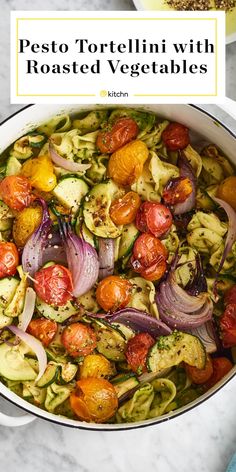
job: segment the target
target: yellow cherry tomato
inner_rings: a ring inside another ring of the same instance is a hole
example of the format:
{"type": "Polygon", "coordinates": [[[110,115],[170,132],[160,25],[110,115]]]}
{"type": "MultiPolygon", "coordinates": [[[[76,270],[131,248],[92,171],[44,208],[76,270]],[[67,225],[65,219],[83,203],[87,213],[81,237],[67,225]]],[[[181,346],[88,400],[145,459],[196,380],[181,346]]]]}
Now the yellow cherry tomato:
{"type": "Polygon", "coordinates": [[[29,207],[24,209],[16,215],[13,225],[13,237],[15,244],[19,247],[24,247],[28,239],[34,232],[41,222],[42,216],[42,208],[38,206],[36,207],[29,207]]]}
{"type": "Polygon", "coordinates": [[[46,154],[33,159],[29,159],[24,163],[22,167],[21,174],[28,178],[32,186],[41,191],[45,192],[49,192],[53,190],[57,183],[56,177],[54,171],[53,165],[49,155],[46,154]]]}
{"type": "Polygon", "coordinates": [[[114,181],[120,185],[125,186],[130,185],[136,181],[141,176],[144,164],[148,157],[149,153],[148,149],[145,143],[140,140],[136,140],[127,144],[116,151],[112,154],[109,160],[108,167],[108,174],[114,181]]]}
{"type": "Polygon", "coordinates": [[[217,197],[218,197],[228,203],[236,212],[236,176],[231,176],[227,178],[219,185],[217,192],[217,197]]]}
{"type": "Polygon", "coordinates": [[[83,362],[81,366],[80,367],[80,378],[88,378],[92,377],[99,378],[108,378],[115,374],[115,368],[107,358],[100,354],[90,354],[85,357],[83,362]]]}

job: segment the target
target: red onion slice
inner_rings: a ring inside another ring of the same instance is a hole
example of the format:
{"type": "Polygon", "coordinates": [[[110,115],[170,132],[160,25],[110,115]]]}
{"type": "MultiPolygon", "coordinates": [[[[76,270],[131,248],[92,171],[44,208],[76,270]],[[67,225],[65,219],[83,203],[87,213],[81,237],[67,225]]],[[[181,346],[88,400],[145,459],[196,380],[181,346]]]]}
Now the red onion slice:
{"type": "Polygon", "coordinates": [[[43,253],[46,246],[48,237],[52,224],[49,214],[46,202],[42,199],[38,199],[43,209],[43,215],[41,223],[28,240],[25,245],[23,250],[22,257],[22,265],[23,271],[33,277],[35,273],[43,264],[43,253]]]}
{"type": "Polygon", "coordinates": [[[162,335],[169,335],[172,331],[167,325],[160,320],[153,317],[145,312],[136,309],[130,308],[124,308],[114,313],[108,317],[108,321],[112,323],[116,322],[121,323],[127,326],[129,326],[136,331],[147,332],[155,338],[162,335]]]}
{"type": "Polygon", "coordinates": [[[15,335],[28,345],[35,353],[37,357],[39,365],[39,372],[37,377],[35,381],[38,381],[42,376],[46,368],[47,364],[47,358],[45,350],[41,342],[33,336],[23,331],[17,327],[12,325],[7,327],[9,328],[8,329],[12,331],[15,335]]]}
{"type": "Polygon", "coordinates": [[[60,230],[61,235],[67,258],[69,270],[71,271],[73,284],[73,296],[78,297],[88,292],[93,286],[98,279],[99,267],[99,263],[96,250],[88,243],[73,233],[69,225],[59,220],[60,230]]]}
{"type": "Polygon", "coordinates": [[[228,217],[228,230],[223,253],[217,272],[217,274],[219,274],[222,268],[227,257],[231,250],[233,245],[236,240],[236,213],[232,207],[226,202],[218,198],[212,196],[211,198],[220,206],[224,209],[228,217]]]}
{"type": "Polygon", "coordinates": [[[49,144],[49,148],[50,156],[52,160],[56,165],[65,169],[72,172],[83,172],[90,168],[92,164],[81,164],[74,162],[71,161],[59,155],[55,150],[51,142],[49,144]]]}
{"type": "Polygon", "coordinates": [[[115,244],[114,239],[108,238],[99,238],[98,242],[99,250],[98,249],[99,255],[99,279],[101,280],[106,277],[113,274],[114,270],[115,248],[115,244]]]}
{"type": "Polygon", "coordinates": [[[34,311],[35,307],[36,295],[35,291],[30,287],[29,286],[26,290],[25,300],[24,304],[24,308],[22,313],[19,317],[19,321],[18,328],[22,330],[22,331],[26,331],[27,328],[32,318],[34,311]]]}
{"type": "Polygon", "coordinates": [[[209,354],[216,352],[218,348],[219,342],[219,341],[216,334],[214,326],[212,321],[208,321],[208,322],[199,327],[192,329],[191,328],[190,334],[192,334],[198,337],[202,342],[206,349],[206,352],[209,354]]]}
{"type": "Polygon", "coordinates": [[[172,210],[174,215],[180,215],[184,213],[186,213],[190,211],[195,207],[196,193],[196,177],[194,173],[193,169],[191,165],[186,158],[183,151],[180,155],[178,162],[178,165],[180,169],[180,177],[188,178],[191,182],[192,186],[192,191],[190,195],[188,196],[184,202],[174,205],[173,210],[172,210]]]}

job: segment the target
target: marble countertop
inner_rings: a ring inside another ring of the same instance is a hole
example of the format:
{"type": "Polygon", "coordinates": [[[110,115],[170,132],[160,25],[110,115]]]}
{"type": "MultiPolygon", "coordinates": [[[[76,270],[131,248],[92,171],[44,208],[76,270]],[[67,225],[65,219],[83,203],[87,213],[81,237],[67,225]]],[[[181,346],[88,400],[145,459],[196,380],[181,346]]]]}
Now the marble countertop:
{"type": "MultiPolygon", "coordinates": [[[[0,427],[0,458],[1,470],[32,472],[58,472],[96,472],[100,470],[104,472],[153,472],[224,472],[231,456],[236,448],[236,377],[222,390],[202,405],[187,414],[155,427],[123,432],[92,432],[76,430],[60,427],[38,419],[30,425],[13,429],[0,427]]],[[[1,85],[0,104],[0,121],[21,107],[9,105],[9,59],[8,55],[9,35],[8,15],[11,9],[39,10],[50,9],[129,10],[133,8],[131,0],[70,0],[37,0],[33,2],[28,0],[0,0],[1,11],[0,18],[1,39],[0,44],[0,81],[1,85]]],[[[227,47],[227,95],[236,99],[235,77],[236,73],[236,43],[227,47]]],[[[232,130],[236,131],[236,122],[216,106],[203,106],[228,125],[232,130]]],[[[0,398],[0,411],[6,411],[13,416],[17,408],[0,398]]]]}

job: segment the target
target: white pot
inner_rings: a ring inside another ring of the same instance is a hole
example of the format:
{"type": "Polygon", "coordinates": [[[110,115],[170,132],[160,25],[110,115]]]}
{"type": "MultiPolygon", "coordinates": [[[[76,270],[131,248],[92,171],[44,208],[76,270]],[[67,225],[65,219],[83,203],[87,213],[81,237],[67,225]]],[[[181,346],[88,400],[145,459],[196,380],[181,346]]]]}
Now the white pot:
{"type": "MultiPolygon", "coordinates": [[[[34,420],[36,416],[63,425],[77,428],[93,430],[123,430],[147,426],[157,424],[175,417],[188,411],[206,400],[226,384],[236,373],[236,365],[226,376],[211,389],[199,398],[187,405],[173,412],[160,417],[143,422],[124,424],[91,424],[79,421],[72,420],[44,411],[22,399],[0,383],[0,393],[3,397],[29,413],[28,414],[17,418],[7,416],[0,413],[0,423],[9,426],[16,426],[28,423],[34,420]]],[[[225,126],[212,116],[197,107],[190,105],[151,105],[147,106],[143,105],[135,108],[141,108],[147,111],[155,112],[158,116],[183,123],[193,131],[201,136],[205,140],[213,143],[220,147],[225,154],[236,164],[236,137],[225,126]]],[[[0,153],[19,137],[58,114],[65,113],[72,113],[94,109],[94,105],[82,105],[78,106],[64,105],[33,105],[25,108],[3,122],[0,127],[0,153]]]]}

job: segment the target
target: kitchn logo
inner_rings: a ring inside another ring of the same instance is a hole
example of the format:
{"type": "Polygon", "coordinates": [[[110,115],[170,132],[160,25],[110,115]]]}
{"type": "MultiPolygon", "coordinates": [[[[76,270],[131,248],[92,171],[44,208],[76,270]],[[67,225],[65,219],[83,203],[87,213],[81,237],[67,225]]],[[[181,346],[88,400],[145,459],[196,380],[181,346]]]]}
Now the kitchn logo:
{"type": "Polygon", "coordinates": [[[121,97],[121,98],[130,96],[129,95],[128,92],[118,91],[101,90],[100,92],[100,96],[103,97],[113,98],[117,98],[121,97]]]}

